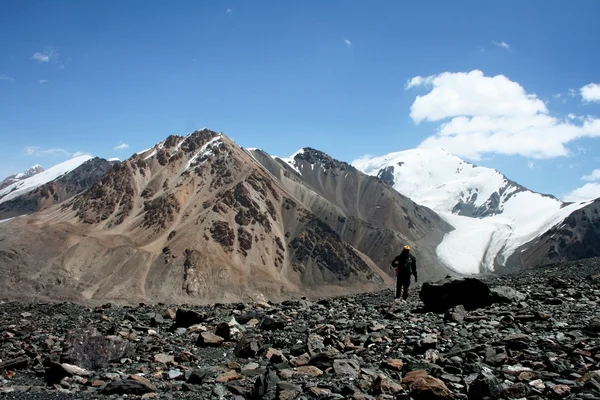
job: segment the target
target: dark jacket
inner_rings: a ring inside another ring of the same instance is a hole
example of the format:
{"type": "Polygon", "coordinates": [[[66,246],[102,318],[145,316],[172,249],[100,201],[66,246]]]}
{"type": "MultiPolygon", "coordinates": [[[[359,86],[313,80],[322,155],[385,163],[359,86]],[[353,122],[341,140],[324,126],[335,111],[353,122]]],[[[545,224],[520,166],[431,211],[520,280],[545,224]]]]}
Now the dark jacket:
{"type": "Polygon", "coordinates": [[[418,279],[416,267],[416,258],[412,254],[403,252],[399,255],[395,257],[391,264],[395,268],[397,272],[397,276],[406,277],[410,276],[412,272],[412,276],[413,274],[416,279],[418,279]],[[397,266],[394,262],[398,261],[397,266]]]}

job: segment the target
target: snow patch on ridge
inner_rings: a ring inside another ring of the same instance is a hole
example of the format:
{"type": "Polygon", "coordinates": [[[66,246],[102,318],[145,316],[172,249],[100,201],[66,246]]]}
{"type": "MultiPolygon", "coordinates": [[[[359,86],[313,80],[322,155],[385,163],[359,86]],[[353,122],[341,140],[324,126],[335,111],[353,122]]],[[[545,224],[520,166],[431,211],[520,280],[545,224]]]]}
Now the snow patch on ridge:
{"type": "Polygon", "coordinates": [[[283,157],[273,156],[273,159],[278,158],[287,164],[293,169],[301,175],[302,174],[298,167],[298,163],[295,161],[295,157],[299,154],[301,154],[305,152],[305,148],[301,148],[290,156],[288,157],[283,157]]]}
{"type": "Polygon", "coordinates": [[[195,161],[198,158],[208,154],[212,151],[212,145],[218,146],[222,144],[221,138],[222,140],[220,133],[219,135],[213,138],[203,145],[197,153],[188,161],[183,170],[184,171],[190,168],[190,167],[195,161]]]}

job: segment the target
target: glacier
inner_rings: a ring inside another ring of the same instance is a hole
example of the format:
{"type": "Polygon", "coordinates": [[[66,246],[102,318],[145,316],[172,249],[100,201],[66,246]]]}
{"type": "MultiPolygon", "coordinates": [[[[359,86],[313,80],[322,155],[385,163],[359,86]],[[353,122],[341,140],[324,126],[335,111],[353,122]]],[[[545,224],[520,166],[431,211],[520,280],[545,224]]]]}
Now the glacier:
{"type": "Polygon", "coordinates": [[[353,161],[351,165],[370,176],[379,176],[386,171],[393,179],[392,187],[417,203],[432,209],[455,229],[446,235],[436,249],[437,256],[449,268],[461,274],[474,274],[494,270],[496,265],[503,265],[511,254],[522,245],[529,242],[563,221],[568,215],[592,202],[565,203],[551,196],[533,192],[509,180],[497,170],[472,164],[441,149],[418,149],[390,153],[383,156],[366,156],[353,161]],[[461,215],[461,209],[475,210],[477,215],[461,215]]]}

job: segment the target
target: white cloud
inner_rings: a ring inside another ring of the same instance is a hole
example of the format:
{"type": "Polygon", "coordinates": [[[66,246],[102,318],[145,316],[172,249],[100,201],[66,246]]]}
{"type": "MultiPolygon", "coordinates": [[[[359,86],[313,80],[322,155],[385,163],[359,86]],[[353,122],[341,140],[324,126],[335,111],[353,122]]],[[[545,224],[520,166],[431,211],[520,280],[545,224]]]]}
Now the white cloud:
{"type": "Polygon", "coordinates": [[[568,95],[571,97],[575,97],[577,96],[577,92],[576,90],[571,88],[570,90],[569,88],[568,95]]]}
{"type": "Polygon", "coordinates": [[[113,148],[115,149],[113,150],[121,150],[126,149],[130,146],[129,145],[125,143],[121,143],[113,148]]]}
{"type": "Polygon", "coordinates": [[[73,153],[72,158],[74,158],[86,155],[91,156],[91,154],[87,152],[77,151],[73,153]]]}
{"type": "Polygon", "coordinates": [[[14,81],[14,79],[13,78],[3,74],[0,74],[0,81],[14,81]]]}
{"type": "Polygon", "coordinates": [[[233,10],[230,8],[229,8],[226,10],[226,14],[232,14],[233,10]]]}
{"type": "Polygon", "coordinates": [[[595,83],[591,83],[584,86],[580,89],[580,93],[584,102],[600,102],[600,84],[595,83]]]}
{"type": "Polygon", "coordinates": [[[476,70],[466,73],[454,73],[446,72],[439,75],[424,77],[416,76],[407,83],[407,88],[421,86],[434,87],[426,96],[417,96],[411,108],[410,116],[417,124],[425,120],[436,121],[455,116],[492,116],[515,117],[530,115],[540,112],[547,113],[547,109],[543,101],[532,95],[527,94],[522,86],[502,75],[491,77],[484,76],[482,71],[476,70]]]}
{"type": "Polygon", "coordinates": [[[582,178],[581,179],[585,181],[600,181],[600,169],[595,169],[588,175],[582,176],[582,178]]]}
{"type": "Polygon", "coordinates": [[[406,88],[427,87],[430,91],[426,95],[416,97],[411,107],[410,116],[416,124],[426,121],[442,122],[435,135],[428,137],[421,143],[420,147],[442,147],[454,154],[479,161],[484,154],[494,154],[519,155],[535,159],[565,156],[570,153],[565,144],[583,137],[600,137],[600,120],[592,117],[584,118],[580,121],[562,120],[551,115],[543,101],[534,94],[530,94],[519,84],[502,75],[491,77],[478,70],[456,73],[446,72],[438,75],[425,77],[417,76],[407,82],[406,88]]]}
{"type": "Polygon", "coordinates": [[[32,55],[32,58],[40,63],[46,63],[52,60],[54,60],[58,58],[58,54],[53,47],[47,47],[41,52],[37,52],[32,55]]]}
{"type": "Polygon", "coordinates": [[[352,45],[351,41],[347,39],[344,39],[344,43],[349,47],[353,46],[352,45]]]}
{"type": "Polygon", "coordinates": [[[564,196],[564,201],[569,202],[577,202],[598,199],[596,198],[600,198],[600,183],[596,182],[590,182],[592,183],[587,183],[583,186],[576,189],[564,196]]]}
{"type": "Polygon", "coordinates": [[[497,42],[495,41],[492,43],[498,47],[501,47],[506,49],[510,49],[511,46],[506,42],[505,41],[497,42]]]}
{"type": "Polygon", "coordinates": [[[530,160],[529,162],[528,160],[528,165],[527,163],[529,169],[535,169],[535,164],[534,162],[530,160]]]}
{"type": "Polygon", "coordinates": [[[40,84],[44,84],[49,82],[49,80],[43,79],[42,79],[38,81],[40,84]]]}
{"type": "Polygon", "coordinates": [[[66,150],[61,148],[57,148],[43,149],[37,146],[26,146],[23,151],[25,155],[32,156],[45,156],[58,154],[62,154],[66,156],[70,156],[70,152],[66,150]]]}

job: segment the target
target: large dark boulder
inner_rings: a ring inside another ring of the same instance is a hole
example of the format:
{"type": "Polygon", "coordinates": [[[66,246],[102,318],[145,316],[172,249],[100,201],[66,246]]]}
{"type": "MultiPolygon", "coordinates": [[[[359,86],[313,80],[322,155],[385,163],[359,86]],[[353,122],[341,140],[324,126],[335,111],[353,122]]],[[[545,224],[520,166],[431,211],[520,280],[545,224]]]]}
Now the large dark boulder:
{"type": "Polygon", "coordinates": [[[492,303],[492,298],[490,289],[483,281],[473,278],[462,278],[448,277],[440,281],[431,283],[427,282],[423,284],[419,294],[421,300],[424,304],[427,310],[435,312],[442,312],[459,305],[463,305],[466,310],[471,310],[487,306],[492,303]]]}

